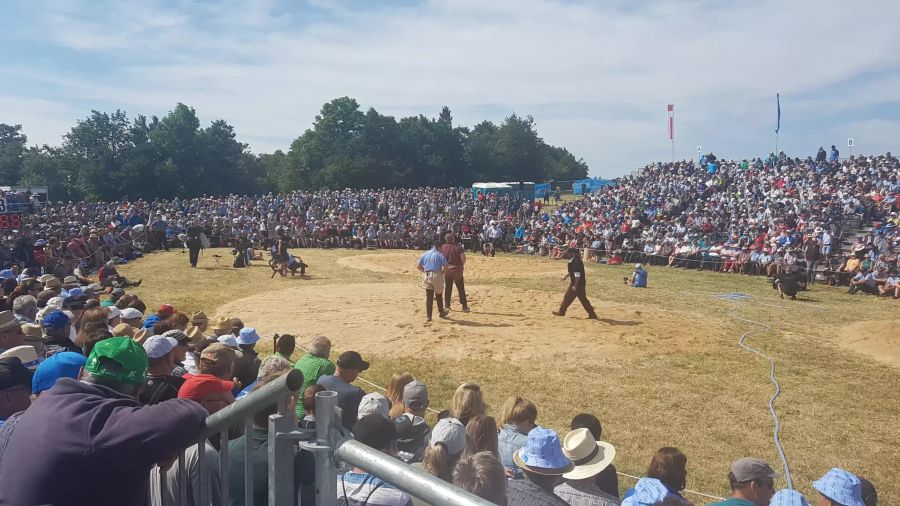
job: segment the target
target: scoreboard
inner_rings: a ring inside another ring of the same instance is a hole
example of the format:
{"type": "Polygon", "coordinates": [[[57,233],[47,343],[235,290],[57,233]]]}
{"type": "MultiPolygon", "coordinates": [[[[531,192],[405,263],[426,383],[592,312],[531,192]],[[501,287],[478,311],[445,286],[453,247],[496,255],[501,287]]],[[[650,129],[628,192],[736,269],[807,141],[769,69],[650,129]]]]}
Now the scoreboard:
{"type": "Polygon", "coordinates": [[[7,198],[3,197],[0,200],[0,230],[20,229],[22,225],[22,215],[18,212],[9,212],[7,198]]]}
{"type": "Polygon", "coordinates": [[[0,230],[6,230],[21,229],[22,224],[21,213],[0,213],[0,230]]]}

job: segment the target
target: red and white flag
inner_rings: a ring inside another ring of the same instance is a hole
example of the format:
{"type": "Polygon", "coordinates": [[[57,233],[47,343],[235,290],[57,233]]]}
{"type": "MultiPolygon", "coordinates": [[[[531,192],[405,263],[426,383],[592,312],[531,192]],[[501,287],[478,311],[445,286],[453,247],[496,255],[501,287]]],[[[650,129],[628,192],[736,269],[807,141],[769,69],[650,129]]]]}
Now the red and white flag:
{"type": "Polygon", "coordinates": [[[668,122],[668,137],[670,140],[674,140],[674,104],[667,104],[668,122]]]}

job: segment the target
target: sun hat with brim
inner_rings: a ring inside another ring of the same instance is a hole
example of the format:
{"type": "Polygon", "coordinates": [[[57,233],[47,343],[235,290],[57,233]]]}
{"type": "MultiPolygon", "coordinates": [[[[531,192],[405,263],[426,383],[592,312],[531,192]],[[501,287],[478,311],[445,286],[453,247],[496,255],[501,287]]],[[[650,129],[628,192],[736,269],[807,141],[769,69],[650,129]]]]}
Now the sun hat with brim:
{"type": "Polygon", "coordinates": [[[65,377],[72,378],[77,378],[80,371],[85,364],[87,359],[82,354],[73,352],[59,352],[52,355],[42,362],[37,368],[32,379],[32,393],[36,395],[51,388],[59,378],[65,377]]]}
{"type": "Polygon", "coordinates": [[[845,470],[838,468],[832,468],[821,478],[813,483],[813,487],[822,495],[836,502],[842,506],[865,506],[861,494],[861,482],[856,476],[845,470]]]}
{"type": "Polygon", "coordinates": [[[29,323],[27,324],[22,324],[21,329],[27,340],[39,340],[42,336],[42,330],[40,324],[33,324],[29,323]]]}
{"type": "Polygon", "coordinates": [[[143,344],[146,340],[148,338],[152,335],[152,331],[146,328],[141,328],[136,331],[132,337],[135,342],[139,344],[143,344]]]}
{"type": "Polygon", "coordinates": [[[22,324],[15,317],[14,313],[8,310],[0,312],[0,331],[11,329],[15,326],[19,326],[22,324]]]}
{"type": "Polygon", "coordinates": [[[198,342],[204,339],[205,337],[199,327],[193,326],[186,329],[185,333],[192,343],[198,342]]]}
{"type": "Polygon", "coordinates": [[[651,506],[663,500],[670,494],[667,488],[659,479],[646,477],[638,480],[634,488],[634,493],[622,501],[622,506],[651,506]]]}
{"type": "Polygon", "coordinates": [[[614,459],[616,452],[614,447],[609,443],[596,440],[588,429],[582,428],[569,432],[564,438],[562,444],[563,453],[575,466],[573,470],[563,475],[564,479],[577,480],[589,478],[599,473],[608,467],[614,459]]]}
{"type": "Polygon", "coordinates": [[[783,489],[774,494],[770,502],[770,506],[810,506],[808,502],[801,493],[790,489],[783,489]]]}
{"type": "Polygon", "coordinates": [[[208,322],[208,318],[202,310],[191,315],[190,321],[192,324],[196,324],[206,322],[208,322]]]}
{"type": "Polygon", "coordinates": [[[131,326],[126,323],[120,323],[112,328],[111,332],[113,336],[120,337],[127,337],[132,338],[135,334],[135,329],[131,326]]]}
{"type": "Polygon", "coordinates": [[[24,366],[19,358],[15,357],[0,358],[0,391],[21,387],[31,388],[32,372],[24,366]]]}
{"type": "Polygon", "coordinates": [[[209,325],[209,329],[215,331],[231,331],[232,328],[231,319],[222,317],[216,319],[209,325]]]}
{"type": "Polygon", "coordinates": [[[573,470],[574,466],[570,460],[563,453],[557,434],[552,430],[538,426],[531,430],[528,435],[528,440],[525,446],[513,454],[514,461],[519,467],[527,471],[543,475],[563,475],[573,470]]]}
{"type": "Polygon", "coordinates": [[[260,338],[259,334],[256,332],[255,328],[249,327],[243,327],[239,332],[237,339],[237,344],[242,345],[249,345],[254,344],[258,342],[260,338]]]}
{"type": "Polygon", "coordinates": [[[55,278],[55,276],[51,274],[46,274],[38,277],[37,279],[40,283],[45,284],[50,280],[55,278]]]}
{"type": "Polygon", "coordinates": [[[63,279],[62,287],[67,288],[73,288],[79,286],[78,279],[74,276],[68,276],[63,279]]]}
{"type": "Polygon", "coordinates": [[[95,344],[83,369],[95,376],[123,383],[136,385],[145,382],[148,366],[148,359],[147,354],[143,347],[133,340],[126,337],[114,337],[100,341],[95,344]]]}
{"type": "Polygon", "coordinates": [[[0,358],[16,357],[20,360],[23,366],[30,370],[34,370],[42,361],[36,351],[34,346],[28,345],[22,345],[8,349],[1,354],[0,353],[0,358]]]}
{"type": "Polygon", "coordinates": [[[55,277],[51,277],[51,279],[47,280],[44,284],[45,289],[51,289],[61,287],[62,285],[59,279],[55,277]]]}

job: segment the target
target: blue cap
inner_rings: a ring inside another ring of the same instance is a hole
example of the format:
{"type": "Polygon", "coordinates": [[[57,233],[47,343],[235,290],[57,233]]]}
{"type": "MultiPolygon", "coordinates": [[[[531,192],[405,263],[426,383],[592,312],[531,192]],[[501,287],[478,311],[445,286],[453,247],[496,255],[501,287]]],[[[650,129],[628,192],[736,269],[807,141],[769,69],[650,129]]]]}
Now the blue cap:
{"type": "Polygon", "coordinates": [[[809,504],[803,495],[799,492],[789,489],[783,489],[774,494],[770,502],[770,506],[809,506],[809,504]]]}
{"type": "Polygon", "coordinates": [[[86,364],[86,357],[81,354],[73,352],[59,352],[50,356],[39,365],[35,371],[32,380],[32,386],[33,394],[38,394],[52,387],[58,379],[64,377],[73,378],[77,378],[81,368],[86,364]]]}
{"type": "Polygon", "coordinates": [[[54,310],[43,317],[43,327],[47,329],[63,329],[69,322],[69,318],[66,314],[59,310],[54,310]]]}
{"type": "Polygon", "coordinates": [[[664,499],[670,494],[667,488],[659,479],[646,477],[640,479],[635,485],[633,494],[622,501],[622,506],[651,506],[664,499]]]}
{"type": "Polygon", "coordinates": [[[845,470],[838,468],[833,468],[821,478],[813,483],[813,487],[824,496],[838,503],[843,506],[865,506],[861,494],[861,482],[856,476],[845,470]]]}
{"type": "Polygon", "coordinates": [[[160,317],[154,314],[149,316],[145,319],[143,324],[143,328],[152,329],[155,325],[156,323],[160,321],[160,317]]]}
{"type": "Polygon", "coordinates": [[[74,288],[70,289],[72,290],[68,290],[68,296],[75,297],[83,296],[84,292],[83,288],[79,287],[74,288]]]}
{"type": "Polygon", "coordinates": [[[7,279],[15,279],[15,275],[12,270],[8,269],[2,269],[4,270],[0,270],[0,278],[7,279]]]}

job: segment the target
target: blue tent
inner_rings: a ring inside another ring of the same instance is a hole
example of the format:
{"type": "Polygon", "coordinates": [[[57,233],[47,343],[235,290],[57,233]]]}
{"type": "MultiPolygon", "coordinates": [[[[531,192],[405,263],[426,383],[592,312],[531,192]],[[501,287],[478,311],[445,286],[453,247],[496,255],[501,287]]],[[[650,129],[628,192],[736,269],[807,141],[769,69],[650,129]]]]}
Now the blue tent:
{"type": "Polygon", "coordinates": [[[593,178],[591,179],[582,179],[573,181],[572,186],[573,193],[577,195],[582,194],[582,186],[583,184],[585,189],[589,194],[604,186],[614,184],[614,180],[607,180],[599,178],[593,178]]]}

